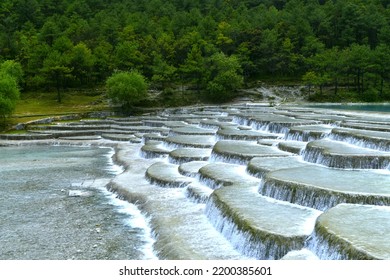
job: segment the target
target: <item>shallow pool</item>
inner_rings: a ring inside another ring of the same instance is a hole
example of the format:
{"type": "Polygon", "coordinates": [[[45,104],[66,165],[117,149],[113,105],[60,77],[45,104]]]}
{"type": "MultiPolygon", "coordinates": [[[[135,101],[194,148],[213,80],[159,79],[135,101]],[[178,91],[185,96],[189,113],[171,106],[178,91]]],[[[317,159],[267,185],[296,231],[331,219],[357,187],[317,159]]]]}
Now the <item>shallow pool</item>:
{"type": "Polygon", "coordinates": [[[148,233],[146,220],[134,205],[119,200],[111,193],[106,190],[106,184],[122,170],[114,165],[111,159],[113,152],[111,148],[54,146],[24,146],[20,147],[0,147],[0,259],[142,259],[154,258],[151,245],[153,241],[148,233]]]}

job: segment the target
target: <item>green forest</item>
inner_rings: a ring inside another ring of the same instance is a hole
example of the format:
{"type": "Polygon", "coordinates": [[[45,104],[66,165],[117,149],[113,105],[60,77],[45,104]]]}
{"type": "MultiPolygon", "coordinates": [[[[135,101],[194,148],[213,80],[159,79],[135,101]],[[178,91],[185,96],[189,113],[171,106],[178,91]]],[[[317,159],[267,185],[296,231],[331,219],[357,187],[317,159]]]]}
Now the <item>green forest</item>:
{"type": "MultiPolygon", "coordinates": [[[[211,100],[226,100],[236,89],[250,85],[253,81],[264,80],[273,82],[291,80],[307,85],[315,100],[320,100],[325,93],[337,95],[346,92],[358,100],[370,102],[390,100],[390,0],[127,0],[2,0],[0,4],[0,63],[5,66],[12,62],[21,66],[24,75],[15,75],[21,92],[102,87],[112,74],[123,71],[135,71],[143,76],[151,89],[167,90],[176,85],[183,85],[196,91],[205,92],[211,100]]],[[[0,85],[7,75],[2,75],[0,70],[0,85]]],[[[5,95],[0,88],[0,104],[5,95]]]]}

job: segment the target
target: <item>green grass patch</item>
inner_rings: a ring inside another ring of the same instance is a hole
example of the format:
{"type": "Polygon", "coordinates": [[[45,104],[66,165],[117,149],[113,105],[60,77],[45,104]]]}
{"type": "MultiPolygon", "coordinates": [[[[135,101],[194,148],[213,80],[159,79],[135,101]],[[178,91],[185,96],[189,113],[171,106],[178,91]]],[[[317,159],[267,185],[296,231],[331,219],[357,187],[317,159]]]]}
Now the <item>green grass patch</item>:
{"type": "Polygon", "coordinates": [[[68,91],[62,93],[62,101],[60,104],[57,100],[57,92],[26,92],[22,93],[13,115],[9,120],[9,124],[13,125],[51,116],[84,113],[97,111],[110,110],[110,107],[107,99],[102,92],[91,93],[91,91],[68,91]]]}
{"type": "Polygon", "coordinates": [[[108,106],[106,101],[102,94],[96,95],[91,95],[80,92],[68,92],[62,94],[62,101],[60,104],[57,100],[57,94],[54,92],[41,93],[43,92],[31,92],[27,93],[22,93],[21,98],[18,102],[13,116],[49,115],[59,115],[69,113],[77,113],[84,112],[107,109],[108,106]]]}

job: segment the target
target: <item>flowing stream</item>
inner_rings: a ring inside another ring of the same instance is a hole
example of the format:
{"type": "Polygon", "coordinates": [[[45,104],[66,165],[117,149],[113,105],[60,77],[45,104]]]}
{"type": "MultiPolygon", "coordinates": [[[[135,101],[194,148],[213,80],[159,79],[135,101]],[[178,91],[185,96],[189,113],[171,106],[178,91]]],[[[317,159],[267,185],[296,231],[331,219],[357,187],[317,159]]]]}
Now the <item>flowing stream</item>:
{"type": "Polygon", "coordinates": [[[111,162],[112,149],[108,148],[56,146],[33,146],[7,147],[0,148],[0,235],[0,259],[146,259],[154,257],[149,249],[151,242],[144,219],[137,208],[133,205],[118,199],[104,188],[110,179],[121,172],[120,168],[111,162]]]}

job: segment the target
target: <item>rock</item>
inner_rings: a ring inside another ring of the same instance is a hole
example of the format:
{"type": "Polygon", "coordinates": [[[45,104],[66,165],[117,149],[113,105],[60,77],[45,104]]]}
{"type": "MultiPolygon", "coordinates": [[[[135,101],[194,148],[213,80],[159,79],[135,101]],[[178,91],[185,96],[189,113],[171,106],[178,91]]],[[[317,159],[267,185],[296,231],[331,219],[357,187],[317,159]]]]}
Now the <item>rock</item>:
{"type": "Polygon", "coordinates": [[[93,193],[89,191],[73,190],[69,190],[68,192],[68,196],[71,197],[88,197],[93,196],[93,193]]]}
{"type": "Polygon", "coordinates": [[[22,123],[17,124],[14,128],[16,130],[25,130],[26,128],[26,124],[22,123]]]}

